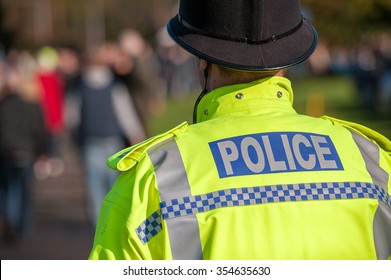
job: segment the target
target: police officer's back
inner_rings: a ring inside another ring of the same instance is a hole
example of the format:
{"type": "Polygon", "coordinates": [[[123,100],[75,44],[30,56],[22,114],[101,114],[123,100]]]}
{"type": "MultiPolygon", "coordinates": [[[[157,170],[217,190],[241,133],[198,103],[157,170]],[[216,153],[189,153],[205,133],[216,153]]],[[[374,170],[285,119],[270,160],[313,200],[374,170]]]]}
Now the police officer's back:
{"type": "Polygon", "coordinates": [[[103,205],[90,258],[130,259],[386,259],[391,257],[391,170],[391,142],[381,135],[363,126],[327,117],[315,118],[297,114],[292,107],[293,93],[290,81],[282,76],[284,69],[304,61],[314,51],[317,41],[316,30],[301,15],[298,0],[230,1],[181,0],[178,15],[169,21],[167,28],[170,35],[180,46],[196,56],[203,90],[195,105],[193,125],[183,124],[167,132],[113,155],[108,161],[108,166],[123,171],[103,205]]]}

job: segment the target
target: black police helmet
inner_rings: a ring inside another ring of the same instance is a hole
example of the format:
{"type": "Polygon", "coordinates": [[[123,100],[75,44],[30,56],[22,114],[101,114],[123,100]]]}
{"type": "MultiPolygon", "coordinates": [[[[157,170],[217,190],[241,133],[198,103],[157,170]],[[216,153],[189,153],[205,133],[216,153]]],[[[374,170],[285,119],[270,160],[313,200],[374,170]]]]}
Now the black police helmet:
{"type": "Polygon", "coordinates": [[[317,43],[317,33],[314,27],[302,16],[299,0],[181,0],[178,14],[167,23],[167,31],[175,42],[194,55],[215,64],[234,69],[249,71],[270,71],[290,67],[307,59],[315,50],[317,43]]]}

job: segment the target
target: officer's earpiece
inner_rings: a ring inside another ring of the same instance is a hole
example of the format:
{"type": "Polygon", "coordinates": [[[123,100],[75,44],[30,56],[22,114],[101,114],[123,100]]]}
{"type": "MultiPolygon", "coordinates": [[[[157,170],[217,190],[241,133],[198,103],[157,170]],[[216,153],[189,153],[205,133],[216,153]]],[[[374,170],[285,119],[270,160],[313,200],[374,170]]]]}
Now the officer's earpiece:
{"type": "Polygon", "coordinates": [[[208,73],[208,69],[209,63],[206,68],[204,70],[204,87],[202,92],[200,93],[203,94],[207,93],[207,85],[208,73]]]}
{"type": "Polygon", "coordinates": [[[193,123],[196,123],[197,119],[197,110],[198,104],[204,96],[208,93],[207,84],[208,74],[209,62],[207,62],[207,65],[205,69],[204,70],[204,87],[202,91],[198,97],[195,103],[194,109],[193,112],[193,123]]]}

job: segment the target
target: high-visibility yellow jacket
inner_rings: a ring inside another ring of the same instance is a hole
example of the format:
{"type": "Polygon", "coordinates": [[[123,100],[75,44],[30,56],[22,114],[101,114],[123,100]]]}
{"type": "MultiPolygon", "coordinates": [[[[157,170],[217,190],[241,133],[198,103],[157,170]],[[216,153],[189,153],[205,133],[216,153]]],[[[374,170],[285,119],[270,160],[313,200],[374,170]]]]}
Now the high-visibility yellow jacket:
{"type": "Polygon", "coordinates": [[[363,126],[326,117],[315,118],[297,114],[292,107],[293,95],[289,80],[281,77],[272,77],[245,84],[222,87],[207,94],[197,106],[197,124],[191,125],[183,124],[171,130],[118,153],[108,160],[109,167],[123,171],[103,203],[90,259],[335,259],[390,259],[391,255],[391,142],[381,135],[363,126]]]}

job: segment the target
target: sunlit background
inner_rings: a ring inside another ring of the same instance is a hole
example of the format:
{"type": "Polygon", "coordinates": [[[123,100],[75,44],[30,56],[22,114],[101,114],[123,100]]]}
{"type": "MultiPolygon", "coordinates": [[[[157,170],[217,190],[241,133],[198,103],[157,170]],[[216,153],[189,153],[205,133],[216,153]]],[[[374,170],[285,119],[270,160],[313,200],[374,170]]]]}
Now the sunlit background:
{"type": "MultiPolygon", "coordinates": [[[[173,43],[165,31],[165,23],[177,12],[177,0],[0,0],[0,117],[4,101],[10,92],[18,94],[25,102],[38,105],[42,110],[47,138],[46,148],[32,163],[31,185],[26,195],[31,198],[31,205],[25,206],[30,214],[25,231],[21,234],[9,227],[5,222],[4,215],[0,217],[0,259],[86,259],[92,246],[95,225],[89,213],[89,198],[87,168],[84,164],[83,150],[79,143],[81,115],[75,94],[79,89],[79,82],[85,75],[101,82],[103,73],[110,71],[111,75],[126,88],[145,135],[135,139],[125,139],[128,145],[171,128],[186,120],[191,124],[193,105],[200,88],[191,56],[173,43]],[[97,65],[106,70],[93,77],[88,70],[97,65]]],[[[288,70],[287,76],[292,80],[295,96],[294,106],[299,113],[317,116],[327,115],[363,124],[391,138],[391,0],[327,0],[302,0],[303,14],[318,29],[319,45],[315,53],[305,63],[288,70]]],[[[0,192],[0,208],[4,214],[5,194],[0,192]]],[[[1,126],[5,121],[0,119],[1,139],[7,132],[1,126]]],[[[14,110],[15,118],[22,112],[14,110]]]]}

